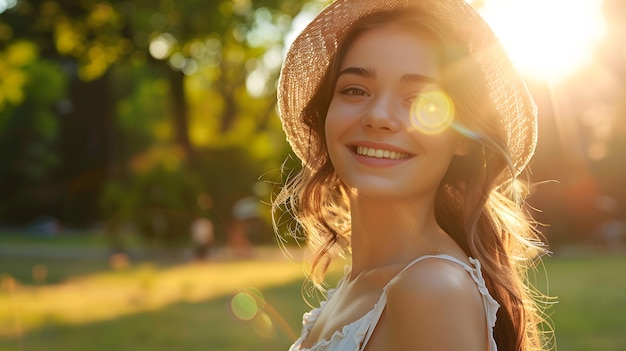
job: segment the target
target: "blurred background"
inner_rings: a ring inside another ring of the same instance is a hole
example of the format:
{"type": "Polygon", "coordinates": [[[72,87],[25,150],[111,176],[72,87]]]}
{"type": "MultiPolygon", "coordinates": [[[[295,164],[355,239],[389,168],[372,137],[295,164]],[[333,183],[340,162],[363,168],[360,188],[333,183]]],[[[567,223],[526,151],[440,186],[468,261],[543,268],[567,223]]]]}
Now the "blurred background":
{"type": "MultiPolygon", "coordinates": [[[[280,166],[297,167],[280,126],[276,110],[276,82],[285,50],[293,38],[329,1],[325,0],[56,0],[0,0],[0,350],[169,350],[174,348],[220,350],[287,349],[299,331],[302,313],[318,300],[302,282],[301,247],[288,240],[289,256],[280,252],[272,228],[268,204],[284,176],[280,166]]],[[[556,325],[557,343],[562,350],[626,350],[626,180],[626,0],[476,0],[470,1],[489,22],[525,78],[539,108],[539,143],[531,167],[535,188],[529,202],[553,253],[537,271],[537,285],[559,301],[546,312],[556,325]]],[[[342,270],[334,266],[329,278],[331,286],[342,270]]]]}

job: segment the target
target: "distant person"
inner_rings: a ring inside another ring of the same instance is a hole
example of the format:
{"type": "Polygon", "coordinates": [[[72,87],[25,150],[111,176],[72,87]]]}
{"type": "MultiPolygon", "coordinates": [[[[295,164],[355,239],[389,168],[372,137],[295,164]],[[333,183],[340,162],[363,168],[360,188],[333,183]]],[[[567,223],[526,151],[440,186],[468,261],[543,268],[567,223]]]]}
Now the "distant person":
{"type": "Polygon", "coordinates": [[[247,234],[248,228],[246,221],[234,219],[229,225],[228,228],[228,244],[231,250],[231,254],[236,258],[241,259],[249,258],[253,256],[254,252],[252,244],[249,239],[247,234]]]}
{"type": "Polygon", "coordinates": [[[465,0],[337,0],[324,9],[294,41],[285,57],[278,86],[278,106],[283,127],[292,148],[303,164],[301,170],[288,180],[274,202],[275,217],[289,210],[298,222],[292,235],[304,234],[312,253],[310,277],[320,289],[329,264],[339,255],[350,257],[351,263],[337,287],[329,291],[325,302],[304,316],[303,331],[290,350],[447,351],[525,351],[546,349],[540,308],[533,299],[535,292],[525,285],[525,270],[546,250],[524,208],[525,186],[519,177],[534,152],[537,136],[536,109],[528,90],[487,24],[465,0]]]}
{"type": "Polygon", "coordinates": [[[228,243],[235,257],[240,258],[248,258],[252,257],[254,253],[253,246],[250,236],[254,233],[258,226],[260,199],[250,196],[239,199],[233,204],[232,211],[232,215],[233,219],[228,227],[228,243]]]}
{"type": "Polygon", "coordinates": [[[203,218],[198,218],[192,222],[191,227],[191,236],[194,247],[194,256],[196,260],[203,260],[208,257],[209,251],[212,246],[214,239],[214,228],[213,224],[209,219],[203,218]]]}

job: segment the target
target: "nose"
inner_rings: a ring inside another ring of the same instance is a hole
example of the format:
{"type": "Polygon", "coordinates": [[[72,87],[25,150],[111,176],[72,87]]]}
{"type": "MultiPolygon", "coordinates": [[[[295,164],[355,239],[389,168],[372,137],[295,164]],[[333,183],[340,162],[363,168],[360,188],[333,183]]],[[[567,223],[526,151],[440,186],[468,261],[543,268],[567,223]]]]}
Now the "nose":
{"type": "Polygon", "coordinates": [[[399,120],[396,115],[395,109],[393,105],[393,99],[389,96],[382,96],[373,101],[370,107],[363,115],[361,123],[364,128],[375,131],[390,132],[395,132],[400,130],[401,125],[399,120]]]}

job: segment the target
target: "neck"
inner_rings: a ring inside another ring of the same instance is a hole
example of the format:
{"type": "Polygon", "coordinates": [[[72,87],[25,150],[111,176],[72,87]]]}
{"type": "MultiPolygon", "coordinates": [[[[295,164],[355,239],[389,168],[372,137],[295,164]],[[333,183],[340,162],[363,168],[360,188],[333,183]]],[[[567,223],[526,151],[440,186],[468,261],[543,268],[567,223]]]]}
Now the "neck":
{"type": "Polygon", "coordinates": [[[450,239],[437,224],[434,213],[434,199],[427,199],[406,201],[370,199],[364,199],[356,197],[351,199],[352,229],[351,237],[352,255],[352,274],[356,275],[363,271],[392,264],[406,262],[422,254],[436,252],[445,246],[450,245],[450,239]]]}

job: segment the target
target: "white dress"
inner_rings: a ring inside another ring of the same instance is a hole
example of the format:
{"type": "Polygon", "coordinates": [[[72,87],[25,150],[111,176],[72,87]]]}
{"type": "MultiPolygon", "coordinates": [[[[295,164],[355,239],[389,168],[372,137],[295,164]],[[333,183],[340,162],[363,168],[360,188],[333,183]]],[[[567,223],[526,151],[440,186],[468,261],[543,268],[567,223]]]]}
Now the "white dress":
{"type": "Polygon", "coordinates": [[[336,289],[328,290],[327,300],[321,303],[320,307],[314,309],[303,316],[303,325],[301,335],[290,348],[289,351],[346,351],[363,350],[367,344],[381,316],[386,304],[387,292],[388,287],[397,279],[398,275],[419,261],[432,258],[447,260],[458,264],[470,274],[477,286],[482,298],[486,315],[489,341],[489,351],[497,351],[497,346],[492,332],[496,322],[496,315],[499,305],[489,292],[482,275],[480,263],[477,259],[469,258],[471,266],[449,255],[425,255],[413,260],[406,266],[387,283],[373,309],[355,321],[344,326],[342,330],[336,332],[327,340],[320,340],[309,348],[301,348],[301,346],[324,307],[327,301],[331,299],[336,289]]]}

